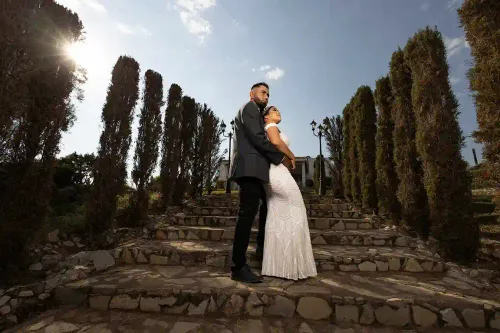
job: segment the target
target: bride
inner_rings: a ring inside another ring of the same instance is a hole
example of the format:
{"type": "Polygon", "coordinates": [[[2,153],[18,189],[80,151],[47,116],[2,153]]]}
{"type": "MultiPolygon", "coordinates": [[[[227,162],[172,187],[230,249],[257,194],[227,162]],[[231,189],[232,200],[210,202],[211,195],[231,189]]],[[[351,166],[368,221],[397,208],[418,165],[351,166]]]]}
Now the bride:
{"type": "MultiPolygon", "coordinates": [[[[310,237],[306,210],[302,196],[297,184],[286,166],[282,164],[278,165],[271,164],[269,175],[270,180],[266,187],[267,202],[268,212],[265,231],[264,253],[262,265],[262,275],[271,276],[294,280],[303,279],[317,275],[316,265],[313,255],[310,237]]],[[[274,144],[277,148],[288,156],[291,152],[288,147],[290,140],[276,127],[281,121],[280,111],[275,106],[269,106],[264,109],[263,116],[265,124],[265,129],[270,142],[274,144]]]]}

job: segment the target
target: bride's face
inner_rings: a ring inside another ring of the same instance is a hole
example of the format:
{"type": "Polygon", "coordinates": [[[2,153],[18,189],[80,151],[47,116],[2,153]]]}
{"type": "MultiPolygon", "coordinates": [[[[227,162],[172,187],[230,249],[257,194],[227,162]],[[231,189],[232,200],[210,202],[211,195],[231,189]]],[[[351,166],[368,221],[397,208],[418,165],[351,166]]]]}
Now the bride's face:
{"type": "Polygon", "coordinates": [[[266,123],[274,123],[279,124],[281,121],[281,115],[278,109],[276,108],[272,108],[269,112],[267,116],[265,117],[266,123]]]}

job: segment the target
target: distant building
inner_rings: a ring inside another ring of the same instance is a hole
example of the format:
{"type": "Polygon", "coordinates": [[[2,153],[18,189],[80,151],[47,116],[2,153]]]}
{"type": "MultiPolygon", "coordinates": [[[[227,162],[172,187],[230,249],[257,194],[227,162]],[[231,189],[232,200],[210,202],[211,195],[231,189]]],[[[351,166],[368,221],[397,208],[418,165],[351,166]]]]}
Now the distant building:
{"type": "MultiPolygon", "coordinates": [[[[314,170],[314,165],[315,159],[308,156],[304,157],[296,157],[296,166],[295,170],[291,170],[291,174],[299,186],[301,188],[312,187],[313,182],[314,170]]],[[[219,175],[217,180],[218,184],[224,184],[228,177],[229,169],[229,160],[223,160],[219,168],[219,175]]],[[[327,178],[331,177],[330,172],[330,168],[325,164],[325,172],[327,178]]],[[[233,189],[237,189],[237,185],[233,183],[230,184],[233,189]]]]}

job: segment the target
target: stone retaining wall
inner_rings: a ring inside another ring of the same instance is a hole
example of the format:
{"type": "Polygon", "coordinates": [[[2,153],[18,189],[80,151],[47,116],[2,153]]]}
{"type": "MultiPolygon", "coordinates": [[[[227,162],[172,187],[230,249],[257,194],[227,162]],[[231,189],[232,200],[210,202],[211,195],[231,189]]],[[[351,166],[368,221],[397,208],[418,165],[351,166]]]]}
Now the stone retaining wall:
{"type": "MultiPolygon", "coordinates": [[[[351,272],[402,271],[414,273],[427,272],[444,272],[444,263],[438,260],[397,257],[389,257],[368,252],[359,258],[353,258],[347,255],[345,256],[339,255],[335,257],[316,255],[316,265],[325,271],[337,270],[345,272],[351,272]]],[[[120,263],[127,264],[146,264],[172,266],[205,266],[224,268],[230,265],[230,259],[227,251],[212,252],[184,252],[173,249],[155,248],[144,249],[139,246],[130,245],[115,249],[113,255],[116,260],[120,263]]],[[[252,256],[250,256],[249,264],[254,267],[257,263],[252,260],[252,256]]]]}
{"type": "Polygon", "coordinates": [[[158,313],[193,316],[234,317],[239,316],[259,317],[263,316],[289,318],[295,317],[313,320],[329,320],[335,324],[353,323],[365,325],[379,324],[384,326],[403,327],[467,327],[477,330],[483,330],[489,328],[500,329],[500,313],[491,307],[458,309],[442,308],[426,303],[420,303],[416,300],[389,299],[385,302],[368,301],[361,298],[346,297],[298,296],[267,295],[254,292],[247,294],[243,293],[225,294],[207,287],[199,293],[188,290],[178,290],[143,293],[138,290],[114,290],[105,286],[75,289],[69,287],[60,287],[55,297],[65,297],[62,302],[67,305],[69,294],[76,305],[87,305],[96,310],[105,311],[109,309],[158,313]]]}

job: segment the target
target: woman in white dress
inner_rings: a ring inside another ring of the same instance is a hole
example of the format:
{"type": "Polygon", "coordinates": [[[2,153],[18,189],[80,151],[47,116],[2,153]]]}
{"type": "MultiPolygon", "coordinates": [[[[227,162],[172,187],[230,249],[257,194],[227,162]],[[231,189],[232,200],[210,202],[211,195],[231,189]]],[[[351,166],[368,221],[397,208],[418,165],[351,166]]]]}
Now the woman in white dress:
{"type": "MultiPolygon", "coordinates": [[[[282,164],[277,166],[272,164],[270,168],[269,181],[266,187],[267,203],[268,212],[265,231],[264,253],[262,265],[262,275],[295,280],[302,279],[318,275],[312,249],[305,205],[299,188],[287,167],[282,164]]],[[[281,121],[280,111],[275,106],[269,106],[264,110],[263,115],[268,138],[277,148],[288,156],[290,154],[288,138],[280,132],[277,126],[281,121]]]]}

